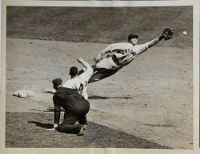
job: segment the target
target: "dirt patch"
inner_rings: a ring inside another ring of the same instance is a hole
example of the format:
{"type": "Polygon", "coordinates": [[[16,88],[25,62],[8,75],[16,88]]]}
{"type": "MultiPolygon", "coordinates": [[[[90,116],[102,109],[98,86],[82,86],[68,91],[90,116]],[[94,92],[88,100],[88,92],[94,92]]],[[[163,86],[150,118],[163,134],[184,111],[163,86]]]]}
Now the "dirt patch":
{"type": "MultiPolygon", "coordinates": [[[[106,129],[111,129],[120,132],[142,139],[164,146],[177,149],[192,149],[193,145],[193,54],[192,49],[169,48],[161,47],[155,47],[138,56],[127,66],[114,75],[101,81],[89,84],[88,91],[91,108],[88,117],[91,124],[91,131],[88,131],[88,135],[96,135],[93,126],[99,124],[97,127],[101,127],[106,126],[106,129]]],[[[53,105],[51,94],[42,93],[42,88],[52,86],[51,80],[60,76],[65,82],[69,77],[69,67],[76,66],[82,68],[76,61],[77,57],[82,57],[87,60],[90,64],[93,64],[93,57],[97,55],[102,48],[106,47],[107,44],[89,43],[81,43],[50,41],[19,39],[15,39],[7,38],[6,85],[6,112],[35,112],[30,120],[36,116],[40,119],[45,119],[44,123],[52,124],[53,120],[50,115],[47,116],[46,112],[51,112],[53,105]],[[27,89],[35,92],[35,97],[25,98],[19,98],[11,96],[14,92],[21,89],[27,89]]],[[[20,113],[20,118],[13,116],[7,116],[7,125],[6,130],[7,146],[12,147],[30,146],[30,144],[12,142],[13,137],[11,125],[11,120],[18,121],[26,114],[20,113]]],[[[107,144],[104,144],[100,147],[119,147],[116,143],[119,138],[115,138],[107,144]]],[[[139,147],[139,145],[132,142],[126,146],[126,141],[122,140],[124,147],[139,147]]],[[[19,126],[18,131],[26,130],[28,135],[28,130],[19,126]]],[[[45,140],[43,140],[43,147],[49,147],[45,140]]],[[[85,146],[98,147],[96,143],[90,145],[86,144],[85,146]]],[[[32,136],[28,136],[28,142],[32,142],[32,136]]],[[[37,133],[41,134],[45,131],[42,130],[37,133]]],[[[62,139],[66,137],[59,135],[62,139]]],[[[40,129],[37,126],[33,129],[40,129]]],[[[103,134],[108,132],[102,131],[103,134]]],[[[55,134],[52,131],[51,135],[55,134]]]]}

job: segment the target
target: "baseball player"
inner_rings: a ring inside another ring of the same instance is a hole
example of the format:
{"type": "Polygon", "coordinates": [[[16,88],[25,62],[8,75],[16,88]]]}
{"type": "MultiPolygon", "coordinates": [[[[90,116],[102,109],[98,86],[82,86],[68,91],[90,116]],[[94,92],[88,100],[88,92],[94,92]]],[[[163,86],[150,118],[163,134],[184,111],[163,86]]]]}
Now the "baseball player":
{"type": "Polygon", "coordinates": [[[56,91],[54,94],[53,98],[54,104],[54,130],[56,129],[61,132],[72,133],[74,133],[80,136],[82,136],[84,131],[84,126],[88,124],[87,123],[86,115],[89,111],[90,106],[88,101],[87,88],[87,83],[93,72],[93,70],[91,66],[85,61],[81,58],[77,60],[80,63],[86,68],[85,72],[78,76],[78,71],[77,67],[71,67],[70,70],[71,79],[67,80],[62,86],[62,79],[58,78],[57,78],[52,81],[53,83],[54,88],[56,91]],[[61,125],[57,125],[59,124],[60,114],[61,112],[60,107],[62,107],[65,109],[64,120],[61,125]],[[79,125],[74,123],[79,122],[79,125]]]}
{"type": "Polygon", "coordinates": [[[76,67],[71,67],[70,69],[70,73],[71,79],[67,80],[64,84],[63,87],[74,89],[77,89],[82,96],[87,100],[88,99],[87,88],[88,82],[93,73],[93,68],[84,60],[82,59],[84,58],[79,58],[78,61],[80,63],[85,67],[83,68],[86,68],[84,72],[80,75],[78,75],[78,68],[76,67]]]}
{"type": "Polygon", "coordinates": [[[108,77],[112,75],[118,71],[123,67],[127,65],[134,59],[135,55],[137,55],[142,53],[147,50],[151,47],[155,45],[163,39],[168,40],[172,38],[173,32],[168,28],[166,28],[163,32],[161,36],[152,40],[152,41],[145,43],[146,44],[137,45],[138,39],[138,35],[132,34],[131,33],[128,37],[128,42],[126,43],[118,43],[112,44],[108,46],[100,52],[97,57],[93,58],[96,63],[96,64],[92,66],[94,69],[94,73],[91,78],[90,77],[89,83],[98,81],[104,78],[108,77]],[[102,57],[106,55],[105,59],[102,57]]]}
{"type": "MultiPolygon", "coordinates": [[[[93,70],[91,66],[89,68],[88,65],[90,65],[82,59],[83,58],[78,59],[78,60],[81,64],[84,61],[84,71],[82,69],[81,75],[76,73],[78,70],[78,68],[73,66],[73,67],[70,68],[70,73],[69,73],[71,77],[71,79],[69,79],[63,84],[65,85],[61,85],[64,87],[73,89],[77,89],[80,94],[87,100],[88,98],[87,89],[88,81],[93,73],[93,70]],[[76,75],[75,76],[72,74],[76,74],[76,75]],[[83,72],[85,73],[83,74],[82,74],[83,72]],[[81,60],[82,62],[80,62],[81,60]],[[87,70],[86,68],[87,66],[87,70]]],[[[55,88],[53,89],[48,88],[44,88],[42,92],[55,94],[56,92],[55,88]]]]}

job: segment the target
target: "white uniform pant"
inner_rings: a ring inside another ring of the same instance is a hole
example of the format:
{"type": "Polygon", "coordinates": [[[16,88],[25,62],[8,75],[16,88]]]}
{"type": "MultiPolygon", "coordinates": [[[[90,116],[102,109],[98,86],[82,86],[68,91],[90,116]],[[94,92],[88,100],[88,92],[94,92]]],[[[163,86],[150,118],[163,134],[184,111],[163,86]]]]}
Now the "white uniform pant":
{"type": "Polygon", "coordinates": [[[113,60],[112,57],[107,57],[109,58],[105,58],[101,60],[101,61],[96,64],[96,68],[103,68],[108,69],[112,69],[116,67],[118,67],[113,60]]]}

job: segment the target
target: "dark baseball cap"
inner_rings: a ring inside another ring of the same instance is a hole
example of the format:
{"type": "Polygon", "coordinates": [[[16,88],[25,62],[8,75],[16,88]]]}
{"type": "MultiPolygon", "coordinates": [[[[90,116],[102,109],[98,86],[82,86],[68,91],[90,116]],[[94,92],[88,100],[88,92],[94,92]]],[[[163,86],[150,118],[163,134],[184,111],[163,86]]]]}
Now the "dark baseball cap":
{"type": "Polygon", "coordinates": [[[70,68],[70,73],[69,74],[73,76],[77,75],[78,73],[78,68],[74,66],[70,68]]]}
{"type": "Polygon", "coordinates": [[[62,79],[60,78],[56,78],[51,82],[55,85],[61,85],[62,83],[62,79]]]}
{"type": "Polygon", "coordinates": [[[131,33],[128,37],[128,40],[130,40],[134,38],[138,38],[138,35],[132,33],[132,35],[131,33]]]}

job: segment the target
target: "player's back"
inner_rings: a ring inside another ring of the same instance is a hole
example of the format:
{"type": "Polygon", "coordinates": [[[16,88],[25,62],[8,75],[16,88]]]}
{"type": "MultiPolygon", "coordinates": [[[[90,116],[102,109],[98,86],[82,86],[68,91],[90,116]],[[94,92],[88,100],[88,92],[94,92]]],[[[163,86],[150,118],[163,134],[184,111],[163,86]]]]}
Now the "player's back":
{"type": "Polygon", "coordinates": [[[63,86],[64,87],[73,89],[77,89],[82,96],[86,99],[88,98],[86,90],[87,90],[87,87],[88,81],[91,76],[93,72],[93,69],[91,68],[87,68],[89,69],[85,69],[87,70],[81,74],[80,75],[73,78],[67,80],[63,86]]]}

